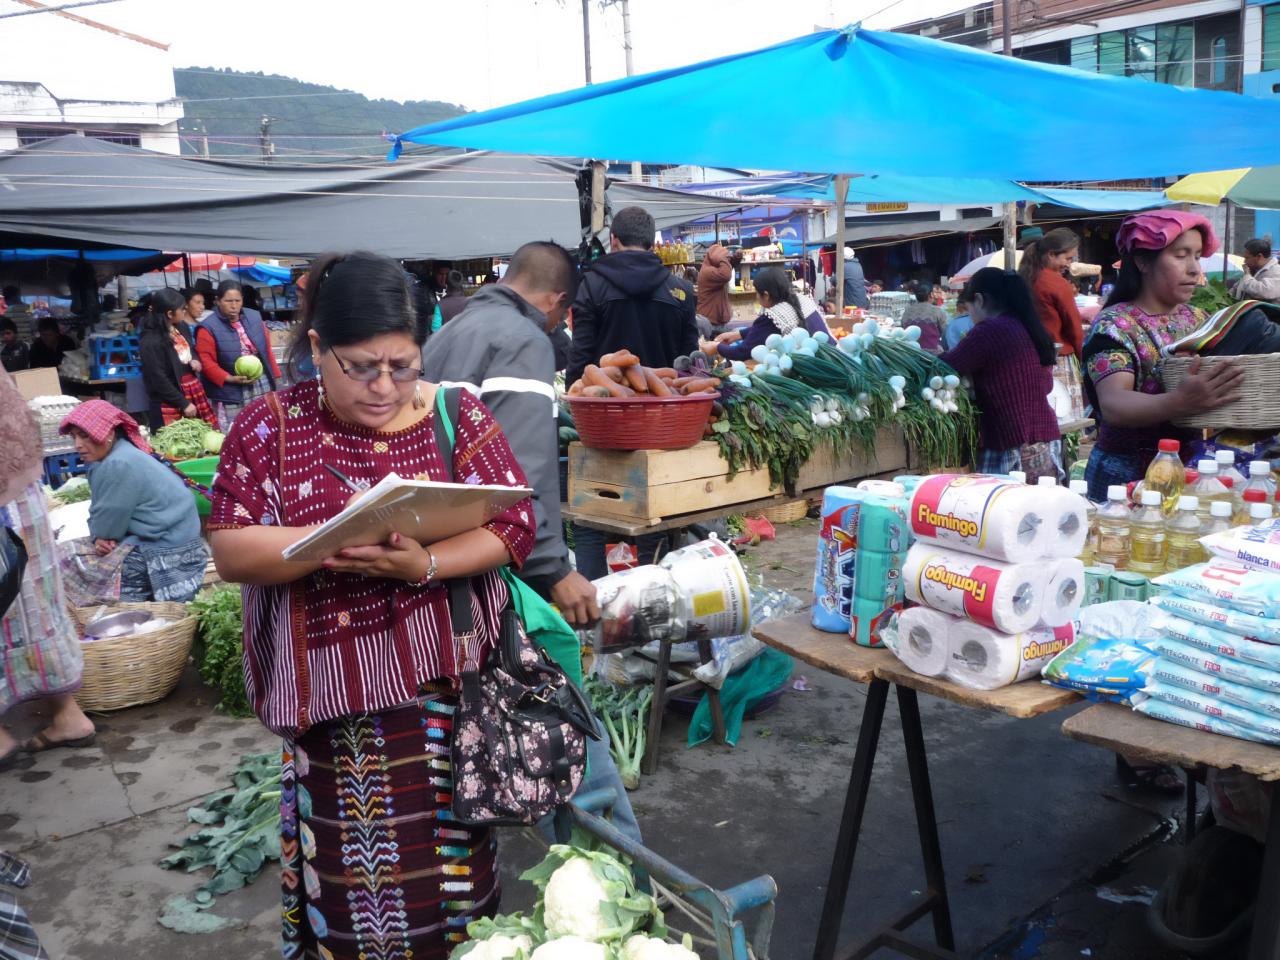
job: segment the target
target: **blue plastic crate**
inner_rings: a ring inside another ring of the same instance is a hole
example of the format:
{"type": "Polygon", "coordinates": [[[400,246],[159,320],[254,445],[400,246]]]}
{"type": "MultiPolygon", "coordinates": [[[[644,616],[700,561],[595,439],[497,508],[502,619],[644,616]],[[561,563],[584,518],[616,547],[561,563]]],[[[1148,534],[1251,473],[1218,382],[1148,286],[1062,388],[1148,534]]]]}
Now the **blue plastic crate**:
{"type": "Polygon", "coordinates": [[[127,379],[141,376],[139,340],[138,335],[118,335],[120,336],[90,338],[87,342],[90,348],[90,379],[127,379]]]}
{"type": "Polygon", "coordinates": [[[87,471],[88,464],[84,463],[75,451],[65,452],[44,457],[44,479],[46,484],[55,489],[59,487],[70,477],[84,475],[87,471]]]}
{"type": "Polygon", "coordinates": [[[133,361],[113,364],[90,364],[90,380],[127,379],[141,377],[141,362],[133,361]]]}

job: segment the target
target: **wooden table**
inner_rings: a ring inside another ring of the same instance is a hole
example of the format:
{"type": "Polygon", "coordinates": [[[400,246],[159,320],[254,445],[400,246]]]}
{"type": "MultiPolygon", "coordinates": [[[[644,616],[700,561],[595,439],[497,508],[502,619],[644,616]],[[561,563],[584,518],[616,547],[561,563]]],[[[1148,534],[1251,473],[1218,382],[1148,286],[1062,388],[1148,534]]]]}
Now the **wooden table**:
{"type": "Polygon", "coordinates": [[[94,379],[90,380],[62,377],[61,382],[65,388],[75,388],[87,392],[99,392],[124,389],[127,379],[123,378],[94,379]]]}
{"type": "Polygon", "coordinates": [[[1092,427],[1096,425],[1096,421],[1091,418],[1083,418],[1081,419],[1059,422],[1060,433],[1064,436],[1071,433],[1076,433],[1092,427]]]}
{"type": "MultiPolygon", "coordinates": [[[[1065,735],[1147,763],[1178,765],[1188,772],[1188,823],[1195,822],[1194,772],[1210,770],[1239,770],[1272,784],[1280,780],[1280,748],[1197,730],[1150,718],[1118,704],[1102,704],[1093,706],[1066,720],[1061,728],[1065,735]]],[[[1248,956],[1249,960],[1277,960],[1280,956],[1280,793],[1275,793],[1271,804],[1259,890],[1248,956]]]]}
{"type": "Polygon", "coordinates": [[[1074,704],[1080,699],[1075,693],[1036,683],[1023,683],[993,691],[976,691],[950,682],[915,674],[887,650],[858,647],[845,635],[822,632],[812,627],[807,614],[765,623],[753,630],[759,640],[819,669],[868,685],[867,701],[864,708],[814,951],[814,960],[831,960],[835,955],[890,685],[895,687],[927,886],[908,908],[862,943],[846,949],[841,956],[850,960],[867,957],[885,947],[916,957],[955,958],[956,953],[917,695],[919,691],[972,708],[998,712],[1016,718],[1030,718],[1074,704]],[[932,918],[935,946],[906,935],[907,928],[928,914],[932,918]]]}
{"type": "Polygon", "coordinates": [[[724,505],[714,508],[651,521],[607,517],[576,511],[568,507],[562,507],[562,515],[566,519],[580,525],[624,537],[635,537],[678,529],[723,518],[735,514],[747,515],[765,508],[785,506],[806,498],[800,497],[789,497],[779,494],[771,497],[739,503],[724,505]]]}

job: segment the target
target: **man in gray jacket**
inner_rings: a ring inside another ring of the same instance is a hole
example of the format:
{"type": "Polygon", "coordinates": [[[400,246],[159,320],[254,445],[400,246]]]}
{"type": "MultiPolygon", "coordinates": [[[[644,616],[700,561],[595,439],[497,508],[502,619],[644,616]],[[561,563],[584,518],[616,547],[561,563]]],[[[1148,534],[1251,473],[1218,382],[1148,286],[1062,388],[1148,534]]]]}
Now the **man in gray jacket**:
{"type": "MultiPolygon", "coordinates": [[[[560,508],[554,377],[557,370],[553,338],[576,294],[578,271],[568,252],[554,243],[534,242],[520,247],[499,283],[486,285],[474,294],[464,310],[429,339],[423,349],[423,378],[447,386],[461,386],[478,395],[497,419],[534,492],[536,523],[535,547],[519,572],[520,578],[553,603],[572,626],[591,626],[599,617],[595,586],[574,570],[564,539],[560,508]]],[[[641,835],[606,739],[588,742],[589,775],[580,788],[581,792],[612,786],[619,797],[613,811],[614,826],[639,841],[641,835]]]]}
{"type": "Polygon", "coordinates": [[[1280,265],[1272,255],[1271,244],[1267,239],[1251,239],[1245,245],[1244,261],[1246,268],[1246,275],[1235,284],[1231,292],[1233,297],[1239,300],[1251,299],[1280,303],[1280,265]]]}

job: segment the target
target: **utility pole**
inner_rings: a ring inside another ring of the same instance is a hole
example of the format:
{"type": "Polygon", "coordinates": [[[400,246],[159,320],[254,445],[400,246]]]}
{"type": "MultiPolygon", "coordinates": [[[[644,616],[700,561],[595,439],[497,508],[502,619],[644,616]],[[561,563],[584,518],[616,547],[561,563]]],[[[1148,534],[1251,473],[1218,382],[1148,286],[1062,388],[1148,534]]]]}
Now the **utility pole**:
{"type": "Polygon", "coordinates": [[[590,0],[582,0],[583,41],[584,45],[585,83],[589,86],[592,82],[589,13],[589,4],[590,0]]]}
{"type": "MultiPolygon", "coordinates": [[[[1014,270],[1016,266],[1016,230],[1017,208],[1016,201],[1006,201],[1003,206],[1003,239],[1004,265],[1006,270],[1014,270]]],[[[1010,0],[1001,0],[1002,38],[1003,55],[1012,57],[1012,39],[1011,6],[1010,0]]]]}
{"type": "Polygon", "coordinates": [[[260,148],[263,163],[270,163],[274,155],[275,148],[270,139],[270,126],[273,119],[264,114],[261,119],[260,134],[260,148]]]}
{"type": "Polygon", "coordinates": [[[205,159],[209,159],[209,144],[207,132],[207,127],[204,121],[201,119],[200,124],[202,146],[202,154],[205,159]]]}
{"type": "MultiPolygon", "coordinates": [[[[629,0],[621,0],[621,6],[626,75],[629,77],[633,75],[633,50],[631,37],[629,0]]],[[[640,182],[643,178],[641,161],[632,161],[631,168],[632,181],[640,182]]]]}

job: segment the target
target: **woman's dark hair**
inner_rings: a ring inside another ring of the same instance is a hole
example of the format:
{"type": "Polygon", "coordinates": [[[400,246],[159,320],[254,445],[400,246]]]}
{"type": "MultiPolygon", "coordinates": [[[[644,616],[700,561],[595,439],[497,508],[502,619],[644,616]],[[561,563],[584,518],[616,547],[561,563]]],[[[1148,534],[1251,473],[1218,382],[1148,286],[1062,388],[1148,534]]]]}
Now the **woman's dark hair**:
{"type": "Polygon", "coordinates": [[[446,295],[462,295],[465,291],[463,274],[457,270],[450,270],[447,276],[446,283],[446,295]]]}
{"type": "Polygon", "coordinates": [[[1040,273],[1044,269],[1046,256],[1065,253],[1080,246],[1080,237],[1069,228],[1057,228],[1028,243],[1023,251],[1019,272],[1026,281],[1029,287],[1033,287],[1040,273]]]}
{"type": "Polygon", "coordinates": [[[1149,270],[1162,251],[1139,249],[1135,249],[1122,256],[1120,268],[1112,290],[1104,305],[1104,309],[1121,302],[1132,302],[1140,297],[1144,286],[1144,275],[1140,263],[1149,270]]]}
{"type": "Polygon", "coordinates": [[[753,282],[756,292],[768,294],[771,304],[788,303],[795,311],[803,327],[804,313],[787,272],[778,267],[768,267],[753,276],[753,282]]]}
{"type": "Polygon", "coordinates": [[[0,332],[12,332],[17,333],[17,327],[13,320],[6,318],[0,318],[0,332]]]}
{"type": "Polygon", "coordinates": [[[243,298],[243,286],[239,281],[228,279],[220,282],[216,290],[215,300],[220,300],[224,298],[227,293],[234,292],[240,292],[243,298]]]}
{"type": "Polygon", "coordinates": [[[346,254],[325,254],[315,260],[307,276],[304,320],[290,345],[289,360],[295,371],[311,356],[309,332],[315,329],[322,348],[350,346],[385,334],[408,334],[419,347],[425,342],[430,318],[430,297],[418,282],[407,274],[396,260],[373,253],[360,251],[346,254]]]}
{"type": "Polygon", "coordinates": [[[977,271],[966,285],[972,298],[982,294],[984,300],[983,314],[987,316],[1002,314],[1014,316],[1026,330],[1036,348],[1042,366],[1053,366],[1057,356],[1056,346],[1046,330],[1036,310],[1028,283],[1018,273],[994,267],[986,267],[977,271]]]}
{"type": "Polygon", "coordinates": [[[206,291],[193,287],[189,287],[187,288],[182,288],[180,292],[185,301],[189,302],[193,297],[197,296],[206,297],[206,291]]]}
{"type": "Polygon", "coordinates": [[[171,325],[168,314],[176,310],[185,308],[186,298],[181,292],[172,288],[162,288],[151,292],[148,309],[141,321],[141,330],[146,333],[160,333],[167,336],[171,325]]]}
{"type": "Polygon", "coordinates": [[[932,294],[933,290],[933,285],[925,281],[918,281],[910,285],[910,292],[914,295],[918,302],[923,303],[927,302],[932,294]]]}

